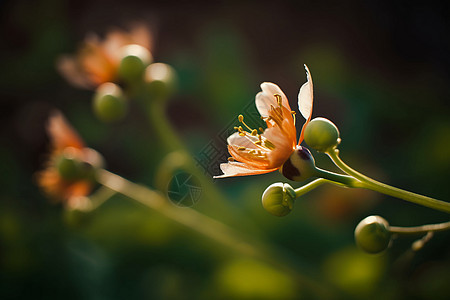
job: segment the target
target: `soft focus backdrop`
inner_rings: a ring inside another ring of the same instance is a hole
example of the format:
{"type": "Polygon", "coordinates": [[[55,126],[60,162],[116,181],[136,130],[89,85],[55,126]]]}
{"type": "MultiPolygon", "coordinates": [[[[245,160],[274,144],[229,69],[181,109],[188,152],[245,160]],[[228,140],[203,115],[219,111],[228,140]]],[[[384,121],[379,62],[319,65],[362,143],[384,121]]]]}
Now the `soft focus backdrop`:
{"type": "MultiPolygon", "coordinates": [[[[416,4],[398,1],[228,1],[212,2],[178,1],[41,1],[5,1],[1,3],[0,52],[0,169],[0,299],[275,299],[322,298],[313,290],[297,286],[287,275],[264,263],[231,253],[203,237],[123,197],[117,196],[90,214],[77,214],[50,203],[35,185],[32,175],[43,167],[48,147],[45,125],[49,112],[56,108],[62,111],[88,144],[105,156],[108,169],[136,182],[154,186],[160,161],[166,154],[140,111],[132,104],[127,118],[115,124],[104,124],[97,119],[91,109],[92,92],[71,87],[56,71],[55,62],[60,55],[74,52],[87,33],[94,32],[102,36],[113,28],[126,28],[136,21],[146,23],[153,34],[152,53],[156,61],[171,64],[178,73],[178,91],[168,102],[167,116],[192,155],[196,158],[208,143],[220,141],[220,134],[253,102],[261,82],[272,81],[281,87],[295,109],[298,89],[306,81],[302,63],[308,64],[314,79],[315,97],[313,117],[322,116],[331,119],[341,130],[341,157],[357,169],[387,183],[449,202],[450,154],[450,71],[449,4],[429,1],[416,4]]],[[[410,226],[448,221],[448,215],[375,193],[324,186],[298,199],[294,211],[285,218],[277,218],[264,211],[260,203],[261,194],[270,183],[287,180],[276,172],[268,175],[216,180],[214,184],[240,213],[235,218],[241,218],[270,243],[284,249],[299,267],[299,272],[335,288],[336,297],[346,299],[448,299],[450,295],[450,233],[439,233],[418,253],[409,251],[413,238],[399,238],[385,254],[371,257],[356,248],[353,239],[353,229],[365,216],[379,214],[395,226],[410,226]]],[[[324,156],[314,152],[318,166],[334,169],[324,156]]],[[[210,200],[203,197],[197,205],[204,205],[210,200]]]]}

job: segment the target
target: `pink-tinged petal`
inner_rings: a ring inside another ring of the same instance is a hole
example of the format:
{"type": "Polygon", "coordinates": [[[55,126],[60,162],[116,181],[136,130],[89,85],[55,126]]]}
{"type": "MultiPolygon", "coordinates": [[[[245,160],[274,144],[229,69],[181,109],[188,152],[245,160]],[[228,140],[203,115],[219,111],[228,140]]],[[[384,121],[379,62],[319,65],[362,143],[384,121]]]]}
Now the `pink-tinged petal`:
{"type": "Polygon", "coordinates": [[[311,117],[313,105],[313,84],[309,69],[306,65],[304,65],[306,72],[307,78],[307,82],[303,84],[299,91],[298,100],[299,111],[306,120],[309,120],[311,117]]]}
{"type": "Polygon", "coordinates": [[[298,99],[299,109],[302,115],[306,120],[302,128],[299,139],[298,144],[299,146],[302,142],[304,137],[304,132],[307,125],[311,120],[313,104],[313,84],[311,75],[308,66],[304,65],[306,71],[307,77],[307,82],[301,87],[299,92],[298,99]]]}
{"type": "Polygon", "coordinates": [[[243,136],[239,136],[239,132],[236,132],[229,136],[227,140],[228,145],[231,145],[253,149],[259,149],[257,145],[253,143],[259,140],[256,136],[247,135],[243,136]]]}
{"type": "Polygon", "coordinates": [[[275,147],[274,149],[270,151],[267,155],[269,162],[269,168],[277,168],[281,167],[284,162],[290,157],[295,148],[296,141],[295,136],[291,137],[287,136],[283,133],[279,127],[271,127],[273,128],[266,129],[264,133],[265,138],[271,142],[275,147]]]}
{"type": "Polygon", "coordinates": [[[47,130],[51,140],[54,150],[58,152],[63,150],[68,147],[80,149],[84,148],[85,146],[82,140],[75,130],[71,127],[64,117],[59,111],[55,111],[50,118],[47,126],[47,130]]]}
{"type": "Polygon", "coordinates": [[[269,117],[269,111],[271,107],[278,107],[277,98],[273,95],[277,94],[282,97],[282,106],[286,108],[290,112],[291,110],[287,98],[280,88],[275,84],[267,82],[261,84],[262,93],[261,91],[256,95],[255,102],[258,111],[262,117],[269,117]]]}
{"type": "Polygon", "coordinates": [[[224,163],[220,164],[221,171],[225,174],[217,176],[214,176],[214,178],[223,178],[228,177],[243,176],[252,175],[263,174],[271,172],[276,170],[278,168],[270,169],[257,169],[253,167],[247,165],[243,163],[235,162],[227,162],[229,163],[224,163]]]}
{"type": "Polygon", "coordinates": [[[58,70],[68,82],[77,87],[85,89],[92,89],[96,86],[92,84],[92,83],[86,76],[86,75],[79,65],[74,57],[66,56],[61,56],[57,61],[57,68],[58,70]]]}

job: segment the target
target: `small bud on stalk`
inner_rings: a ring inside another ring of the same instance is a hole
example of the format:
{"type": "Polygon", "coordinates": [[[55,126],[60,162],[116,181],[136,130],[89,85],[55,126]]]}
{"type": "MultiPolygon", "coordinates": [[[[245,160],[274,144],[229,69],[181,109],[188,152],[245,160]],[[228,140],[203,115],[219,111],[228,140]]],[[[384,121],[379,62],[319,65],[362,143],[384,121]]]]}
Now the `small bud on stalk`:
{"type": "Polygon", "coordinates": [[[176,85],[176,73],[174,69],[170,65],[162,63],[153,63],[146,68],[144,78],[145,83],[147,90],[151,96],[157,99],[164,99],[171,95],[175,91],[176,85]]]}
{"type": "Polygon", "coordinates": [[[94,96],[94,100],[93,105],[94,111],[100,120],[107,122],[112,122],[120,120],[126,116],[128,105],[127,101],[124,96],[121,88],[117,85],[110,82],[108,82],[103,84],[98,87],[94,96]]]}
{"type": "Polygon", "coordinates": [[[288,214],[293,208],[294,201],[296,197],[294,189],[290,185],[286,183],[274,183],[267,188],[264,192],[262,198],[262,202],[264,209],[273,215],[278,216],[284,216],[288,214]]]}
{"type": "Polygon", "coordinates": [[[327,119],[319,117],[310,121],[305,130],[304,135],[304,139],[307,144],[312,148],[320,152],[326,152],[333,149],[337,147],[340,142],[339,131],[335,124],[327,119]]]}
{"type": "Polygon", "coordinates": [[[373,254],[379,253],[385,250],[389,246],[391,239],[391,233],[389,230],[389,225],[387,221],[383,218],[379,216],[369,216],[361,221],[357,226],[355,230],[355,239],[357,244],[360,248],[366,252],[373,254]]]}
{"type": "Polygon", "coordinates": [[[120,56],[121,60],[118,71],[119,78],[123,80],[128,83],[131,83],[135,81],[141,81],[144,73],[145,68],[151,63],[153,59],[151,53],[144,47],[134,44],[133,44],[122,47],[120,50],[120,56]]]}
{"type": "Polygon", "coordinates": [[[90,148],[86,148],[80,149],[71,147],[67,147],[60,155],[55,158],[55,163],[59,174],[64,180],[71,181],[85,180],[94,181],[95,177],[95,170],[99,168],[103,167],[103,159],[100,154],[96,151],[90,148]]]}

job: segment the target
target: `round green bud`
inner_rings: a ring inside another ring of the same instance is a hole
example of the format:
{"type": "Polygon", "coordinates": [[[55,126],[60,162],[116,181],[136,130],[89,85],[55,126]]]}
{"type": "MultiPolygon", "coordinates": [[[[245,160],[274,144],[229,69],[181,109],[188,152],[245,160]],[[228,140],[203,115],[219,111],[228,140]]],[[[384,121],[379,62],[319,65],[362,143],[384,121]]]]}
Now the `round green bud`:
{"type": "Polygon", "coordinates": [[[121,58],[119,66],[118,71],[119,78],[123,79],[124,81],[129,83],[132,82],[142,80],[143,75],[146,67],[151,63],[153,59],[151,54],[148,49],[139,45],[133,44],[122,47],[119,51],[120,51],[119,57],[121,58]]]}
{"type": "Polygon", "coordinates": [[[333,149],[337,147],[340,142],[340,136],[338,128],[332,122],[327,119],[319,117],[310,121],[308,125],[306,126],[304,134],[304,139],[307,144],[312,148],[320,152],[325,152],[333,149]]]}
{"type": "Polygon", "coordinates": [[[317,171],[314,158],[309,150],[306,147],[298,146],[296,148],[287,161],[284,163],[280,169],[280,171],[287,179],[295,181],[303,181],[312,177],[316,175],[317,171]]]}
{"type": "Polygon", "coordinates": [[[152,97],[159,99],[164,99],[171,95],[175,91],[176,87],[176,73],[174,69],[170,65],[162,63],[153,63],[148,66],[145,71],[144,79],[146,86],[147,90],[152,97]]]}
{"type": "Polygon", "coordinates": [[[373,254],[379,253],[385,250],[389,246],[391,239],[391,233],[389,230],[389,225],[387,221],[383,218],[379,216],[369,216],[361,221],[357,226],[355,230],[355,239],[357,244],[360,248],[366,252],[373,254]]]}
{"type": "Polygon", "coordinates": [[[91,165],[84,162],[82,158],[82,152],[80,149],[69,147],[64,149],[63,153],[56,158],[56,167],[60,176],[64,179],[70,181],[74,181],[86,178],[92,167],[91,165]]]}
{"type": "Polygon", "coordinates": [[[108,82],[103,84],[98,87],[94,96],[93,107],[95,113],[99,119],[105,122],[111,122],[121,120],[126,115],[128,108],[128,104],[126,100],[120,87],[114,83],[108,82]]]}
{"type": "Polygon", "coordinates": [[[262,204],[265,210],[273,215],[281,217],[286,215],[292,211],[293,207],[294,201],[296,197],[294,189],[288,184],[279,182],[281,183],[275,183],[269,186],[264,192],[262,196],[262,204]]]}

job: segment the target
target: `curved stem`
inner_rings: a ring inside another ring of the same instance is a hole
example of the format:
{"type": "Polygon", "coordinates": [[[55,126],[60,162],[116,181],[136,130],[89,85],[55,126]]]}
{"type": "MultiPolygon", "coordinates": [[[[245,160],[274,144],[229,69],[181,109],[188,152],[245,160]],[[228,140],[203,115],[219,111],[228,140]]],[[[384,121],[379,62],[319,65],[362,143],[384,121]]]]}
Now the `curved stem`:
{"type": "Polygon", "coordinates": [[[446,222],[437,224],[432,224],[420,226],[410,227],[399,227],[389,226],[389,231],[396,234],[405,235],[422,234],[430,232],[436,232],[450,230],[450,221],[446,222]]]}
{"type": "Polygon", "coordinates": [[[407,191],[397,188],[388,185],[377,181],[358,172],[351,168],[342,161],[339,156],[339,150],[335,149],[326,153],[336,165],[343,171],[357,179],[363,183],[363,187],[369,189],[388,195],[437,210],[445,212],[450,214],[450,203],[425,196],[407,191]]]}
{"type": "Polygon", "coordinates": [[[294,190],[297,198],[304,194],[327,182],[328,182],[328,180],[321,178],[314,180],[307,184],[301,187],[294,190]]]}
{"type": "Polygon", "coordinates": [[[316,168],[317,174],[317,176],[327,180],[333,183],[344,186],[353,188],[364,187],[364,184],[358,180],[350,176],[336,173],[325,170],[318,168],[316,168]]]}

